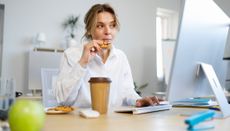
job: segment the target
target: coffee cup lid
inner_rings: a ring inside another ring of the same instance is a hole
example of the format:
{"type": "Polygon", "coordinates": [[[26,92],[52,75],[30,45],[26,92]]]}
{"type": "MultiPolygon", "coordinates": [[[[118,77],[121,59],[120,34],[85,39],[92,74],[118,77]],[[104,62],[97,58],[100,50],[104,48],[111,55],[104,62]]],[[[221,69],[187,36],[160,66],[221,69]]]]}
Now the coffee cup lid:
{"type": "Polygon", "coordinates": [[[99,83],[97,82],[101,83],[106,82],[107,83],[111,83],[112,82],[110,78],[106,77],[91,77],[89,81],[91,83],[99,83]]]}

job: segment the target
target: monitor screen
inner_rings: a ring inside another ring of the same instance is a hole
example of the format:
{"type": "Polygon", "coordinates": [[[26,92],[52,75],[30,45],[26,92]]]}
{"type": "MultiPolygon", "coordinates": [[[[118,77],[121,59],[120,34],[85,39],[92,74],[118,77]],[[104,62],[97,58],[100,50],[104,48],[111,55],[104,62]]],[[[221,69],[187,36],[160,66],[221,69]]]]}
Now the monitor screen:
{"type": "Polygon", "coordinates": [[[224,86],[226,75],[227,65],[226,61],[223,60],[226,41],[227,39],[229,24],[230,22],[228,16],[217,6],[213,0],[183,0],[180,17],[180,21],[177,39],[170,74],[169,82],[167,90],[167,98],[170,102],[181,99],[186,98],[195,97],[208,96],[213,94],[212,90],[204,74],[196,75],[197,69],[200,63],[206,63],[212,65],[220,82],[222,87],[224,86]]]}

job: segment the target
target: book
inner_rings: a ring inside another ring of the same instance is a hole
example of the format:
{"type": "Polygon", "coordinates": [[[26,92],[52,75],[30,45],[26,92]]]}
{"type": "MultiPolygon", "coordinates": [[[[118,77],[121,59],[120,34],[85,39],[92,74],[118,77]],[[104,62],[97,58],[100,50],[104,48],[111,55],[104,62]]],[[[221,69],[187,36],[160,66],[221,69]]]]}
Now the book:
{"type": "Polygon", "coordinates": [[[206,98],[187,98],[185,99],[184,99],[172,102],[172,105],[175,107],[185,106],[186,107],[209,107],[218,105],[217,102],[210,100],[212,99],[206,98]]]}
{"type": "Polygon", "coordinates": [[[114,111],[118,113],[131,113],[135,115],[140,114],[149,113],[158,111],[169,110],[172,108],[172,105],[168,104],[161,104],[152,106],[140,107],[129,107],[131,106],[121,107],[114,110],[114,111]]]}

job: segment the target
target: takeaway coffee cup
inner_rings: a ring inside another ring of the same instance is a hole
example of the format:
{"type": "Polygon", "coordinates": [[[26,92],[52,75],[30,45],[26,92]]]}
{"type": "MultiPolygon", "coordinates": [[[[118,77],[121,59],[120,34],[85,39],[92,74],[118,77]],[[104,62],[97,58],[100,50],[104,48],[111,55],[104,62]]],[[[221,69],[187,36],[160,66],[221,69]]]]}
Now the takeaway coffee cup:
{"type": "Polygon", "coordinates": [[[89,81],[90,85],[91,98],[92,104],[92,109],[97,111],[101,114],[106,114],[108,109],[109,96],[110,86],[111,80],[109,78],[105,77],[91,77],[89,81]]]}

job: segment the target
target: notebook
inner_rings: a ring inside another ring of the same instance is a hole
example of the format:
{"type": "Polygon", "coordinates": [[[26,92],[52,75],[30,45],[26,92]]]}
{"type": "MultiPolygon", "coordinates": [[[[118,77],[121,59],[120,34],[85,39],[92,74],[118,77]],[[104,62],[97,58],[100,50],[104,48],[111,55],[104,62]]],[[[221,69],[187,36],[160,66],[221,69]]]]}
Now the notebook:
{"type": "Polygon", "coordinates": [[[157,105],[144,107],[131,107],[129,106],[125,107],[121,107],[114,110],[115,112],[120,113],[131,113],[136,115],[137,114],[141,114],[153,112],[159,111],[168,110],[172,108],[172,105],[168,104],[161,104],[157,105]]]}
{"type": "Polygon", "coordinates": [[[172,102],[172,105],[176,107],[182,107],[180,106],[184,107],[182,106],[189,107],[210,107],[218,105],[216,101],[212,101],[211,99],[207,98],[187,98],[185,99],[184,99],[177,101],[172,102]]]}

